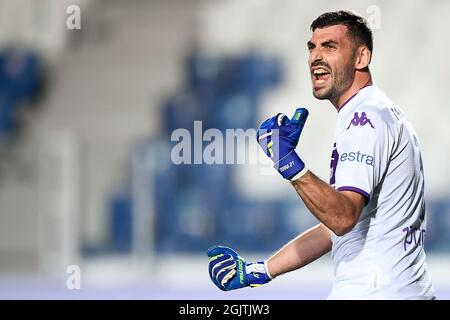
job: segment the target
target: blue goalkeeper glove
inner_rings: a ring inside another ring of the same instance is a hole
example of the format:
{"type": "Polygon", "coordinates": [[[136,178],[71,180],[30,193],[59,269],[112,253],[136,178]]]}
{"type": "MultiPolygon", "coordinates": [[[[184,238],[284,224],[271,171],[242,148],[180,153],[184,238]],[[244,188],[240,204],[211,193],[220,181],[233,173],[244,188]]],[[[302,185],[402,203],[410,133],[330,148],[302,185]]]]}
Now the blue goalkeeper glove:
{"type": "Polygon", "coordinates": [[[273,161],[275,169],[286,179],[290,180],[298,173],[305,169],[305,165],[295,151],[297,145],[302,131],[309,113],[307,109],[303,108],[297,108],[291,120],[288,117],[281,113],[263,122],[259,128],[257,135],[258,142],[263,150],[273,161]]]}
{"type": "Polygon", "coordinates": [[[268,272],[264,262],[247,263],[233,250],[231,248],[219,246],[216,246],[208,249],[207,254],[210,257],[209,262],[209,274],[212,281],[220,290],[227,291],[242,288],[247,286],[256,287],[271,281],[272,278],[268,272]]]}

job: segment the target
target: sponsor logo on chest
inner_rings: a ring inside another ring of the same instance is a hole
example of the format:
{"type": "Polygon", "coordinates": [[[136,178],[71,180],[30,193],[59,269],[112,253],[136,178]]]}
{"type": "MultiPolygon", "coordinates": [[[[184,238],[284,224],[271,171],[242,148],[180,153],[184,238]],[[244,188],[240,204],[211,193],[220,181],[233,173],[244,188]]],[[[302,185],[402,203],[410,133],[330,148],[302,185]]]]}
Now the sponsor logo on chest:
{"type": "Polygon", "coordinates": [[[359,150],[357,151],[353,151],[342,153],[339,158],[340,162],[356,162],[365,164],[369,166],[373,166],[374,164],[374,157],[371,155],[365,154],[361,152],[359,150]]]}

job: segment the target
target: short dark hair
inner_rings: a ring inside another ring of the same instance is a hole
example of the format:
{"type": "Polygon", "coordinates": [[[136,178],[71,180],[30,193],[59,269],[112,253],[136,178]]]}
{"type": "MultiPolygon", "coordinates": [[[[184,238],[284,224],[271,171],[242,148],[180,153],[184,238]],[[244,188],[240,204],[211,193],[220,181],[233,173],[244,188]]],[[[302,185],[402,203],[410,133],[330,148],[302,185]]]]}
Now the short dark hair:
{"type": "Polygon", "coordinates": [[[337,25],[343,25],[347,26],[349,34],[355,41],[357,45],[363,45],[367,46],[371,53],[373,50],[373,35],[371,30],[368,24],[366,19],[359,15],[353,12],[349,11],[339,10],[341,11],[328,12],[324,13],[317,18],[312,23],[310,27],[313,33],[315,29],[320,28],[337,25]]]}

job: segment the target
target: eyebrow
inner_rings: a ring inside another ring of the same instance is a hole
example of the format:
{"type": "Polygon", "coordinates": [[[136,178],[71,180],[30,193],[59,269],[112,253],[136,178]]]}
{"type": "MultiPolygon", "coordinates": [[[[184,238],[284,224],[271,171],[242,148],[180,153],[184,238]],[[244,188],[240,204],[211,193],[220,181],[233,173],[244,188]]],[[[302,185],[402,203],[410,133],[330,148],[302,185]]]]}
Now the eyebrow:
{"type": "MultiPolygon", "coordinates": [[[[337,42],[333,40],[327,40],[321,43],[322,46],[331,45],[338,45],[338,42],[337,42]]],[[[315,48],[316,46],[311,40],[307,42],[308,49],[309,48],[315,48]]]]}
{"type": "Polygon", "coordinates": [[[338,43],[336,41],[332,40],[328,40],[324,42],[323,41],[322,46],[329,45],[337,45],[338,43]]]}

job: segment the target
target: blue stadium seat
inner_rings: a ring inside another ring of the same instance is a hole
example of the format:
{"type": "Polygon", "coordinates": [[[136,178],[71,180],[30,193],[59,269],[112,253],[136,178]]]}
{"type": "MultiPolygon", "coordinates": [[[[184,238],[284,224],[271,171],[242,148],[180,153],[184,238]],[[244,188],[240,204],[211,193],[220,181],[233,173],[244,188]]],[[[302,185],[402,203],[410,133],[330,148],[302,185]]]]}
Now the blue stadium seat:
{"type": "Polygon", "coordinates": [[[2,91],[4,92],[0,92],[0,136],[5,136],[15,131],[17,126],[16,115],[17,99],[11,92],[7,91],[2,91]]]}
{"type": "Polygon", "coordinates": [[[279,84],[282,80],[282,65],[281,60],[275,57],[264,56],[256,52],[251,52],[243,58],[242,76],[245,87],[248,92],[252,92],[254,94],[260,94],[264,91],[279,84]]]}
{"type": "Polygon", "coordinates": [[[0,52],[0,136],[12,135],[17,128],[17,108],[24,102],[32,100],[38,94],[38,90],[40,82],[41,63],[39,57],[32,52],[13,50],[15,49],[6,49],[0,52]]]}
{"type": "Polygon", "coordinates": [[[187,57],[186,62],[186,81],[188,89],[193,92],[200,90],[213,91],[217,88],[219,75],[222,71],[223,67],[222,64],[222,60],[218,57],[210,55],[200,52],[194,51],[187,57]]]}
{"type": "Polygon", "coordinates": [[[427,210],[428,214],[427,221],[427,227],[425,235],[425,246],[427,250],[432,251],[450,251],[450,233],[447,231],[450,230],[450,200],[446,198],[442,199],[434,199],[427,202],[427,210]]]}
{"type": "Polygon", "coordinates": [[[259,100],[257,96],[244,91],[240,91],[230,95],[217,97],[213,107],[213,127],[217,128],[225,133],[225,129],[242,129],[246,130],[251,128],[255,128],[257,111],[259,104],[259,100]]]}
{"type": "Polygon", "coordinates": [[[29,99],[36,95],[40,76],[40,69],[41,69],[39,57],[32,52],[27,52],[8,49],[0,53],[0,91],[8,91],[20,99],[29,99]]]}
{"type": "Polygon", "coordinates": [[[201,190],[191,190],[178,191],[172,194],[172,200],[159,206],[156,221],[156,247],[159,252],[176,251],[180,252],[191,251],[201,251],[205,250],[214,238],[215,215],[212,208],[209,207],[204,194],[201,190]]]}
{"type": "Polygon", "coordinates": [[[119,193],[111,198],[110,209],[111,214],[110,221],[110,233],[111,237],[110,242],[110,249],[116,252],[130,252],[132,245],[132,225],[133,221],[132,216],[132,201],[129,193],[119,193]]]}

